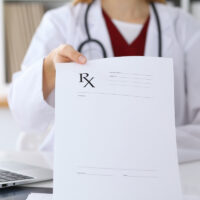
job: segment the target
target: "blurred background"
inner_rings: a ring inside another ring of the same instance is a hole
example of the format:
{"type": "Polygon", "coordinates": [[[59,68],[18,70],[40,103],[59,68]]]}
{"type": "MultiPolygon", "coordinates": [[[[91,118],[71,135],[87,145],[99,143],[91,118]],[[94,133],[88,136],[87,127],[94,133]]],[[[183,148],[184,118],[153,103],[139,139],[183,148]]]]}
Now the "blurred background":
{"type": "MultiPolygon", "coordinates": [[[[11,151],[16,149],[16,144],[19,139],[20,134],[20,130],[12,118],[11,114],[9,110],[6,98],[7,96],[9,84],[11,81],[13,73],[20,70],[20,65],[28,47],[32,37],[44,13],[48,10],[59,6],[66,3],[68,0],[4,0],[0,0],[0,151],[11,151]]],[[[169,0],[168,3],[172,6],[176,6],[180,7],[193,15],[200,21],[200,0],[169,0]]]]}

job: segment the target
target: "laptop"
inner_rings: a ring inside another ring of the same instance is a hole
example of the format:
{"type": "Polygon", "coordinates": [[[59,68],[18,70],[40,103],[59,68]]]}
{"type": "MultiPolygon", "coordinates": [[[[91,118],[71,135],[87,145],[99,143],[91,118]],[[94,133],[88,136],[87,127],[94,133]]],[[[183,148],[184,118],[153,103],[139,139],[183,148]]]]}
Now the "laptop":
{"type": "Polygon", "coordinates": [[[19,185],[32,183],[50,180],[54,179],[53,178],[53,171],[49,169],[37,167],[35,166],[25,164],[14,162],[0,162],[0,188],[12,187],[13,186],[19,185]]]}

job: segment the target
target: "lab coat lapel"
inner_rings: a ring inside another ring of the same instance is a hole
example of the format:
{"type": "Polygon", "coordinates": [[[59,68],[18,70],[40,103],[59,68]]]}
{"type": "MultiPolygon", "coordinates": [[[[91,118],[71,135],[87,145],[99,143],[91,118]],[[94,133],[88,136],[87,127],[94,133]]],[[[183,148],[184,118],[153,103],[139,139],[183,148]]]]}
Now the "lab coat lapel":
{"type": "Polygon", "coordinates": [[[90,28],[90,32],[92,39],[95,39],[101,42],[103,45],[106,51],[108,57],[112,57],[114,56],[112,48],[112,46],[107,28],[104,18],[102,13],[101,2],[100,0],[95,0],[91,8],[88,19],[89,19],[88,22],[90,28]]]}
{"type": "MultiPolygon", "coordinates": [[[[156,3],[156,7],[160,18],[161,25],[162,43],[162,51],[163,57],[166,57],[167,56],[169,51],[173,44],[172,43],[172,38],[169,36],[171,35],[170,30],[171,30],[169,22],[170,20],[169,21],[170,16],[169,15],[163,7],[163,5],[157,4],[156,3]]],[[[158,36],[158,31],[156,19],[155,14],[153,11],[152,7],[151,6],[150,13],[150,19],[149,28],[147,34],[146,44],[145,51],[145,56],[150,56],[157,57],[158,55],[158,41],[159,43],[158,36]]]]}

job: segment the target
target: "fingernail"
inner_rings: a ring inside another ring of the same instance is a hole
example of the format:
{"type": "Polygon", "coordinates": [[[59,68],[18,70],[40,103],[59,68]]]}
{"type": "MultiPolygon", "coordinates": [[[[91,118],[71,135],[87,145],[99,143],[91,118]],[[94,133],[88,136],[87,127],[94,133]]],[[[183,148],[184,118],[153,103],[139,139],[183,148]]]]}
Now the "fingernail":
{"type": "Polygon", "coordinates": [[[80,63],[85,63],[86,62],[86,58],[84,56],[80,56],[78,59],[80,63]]]}

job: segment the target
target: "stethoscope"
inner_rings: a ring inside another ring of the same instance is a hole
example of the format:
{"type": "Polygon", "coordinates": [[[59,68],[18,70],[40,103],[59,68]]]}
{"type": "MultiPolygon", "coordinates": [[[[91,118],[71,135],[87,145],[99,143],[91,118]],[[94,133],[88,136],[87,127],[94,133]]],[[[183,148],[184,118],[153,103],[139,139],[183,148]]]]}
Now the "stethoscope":
{"type": "MultiPolygon", "coordinates": [[[[84,46],[90,43],[94,43],[98,45],[101,48],[102,52],[103,58],[107,58],[107,54],[106,50],[101,42],[97,40],[92,38],[89,31],[88,24],[88,14],[92,4],[91,2],[87,7],[84,18],[84,23],[87,36],[87,39],[80,44],[78,48],[79,53],[80,52],[84,52],[83,51],[84,46]]],[[[151,3],[156,19],[157,26],[158,32],[158,57],[162,57],[162,41],[161,26],[160,19],[158,13],[158,12],[154,3],[153,2],[151,3]]]]}

